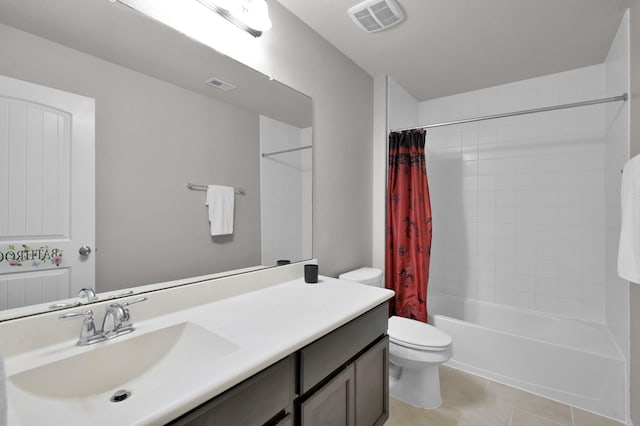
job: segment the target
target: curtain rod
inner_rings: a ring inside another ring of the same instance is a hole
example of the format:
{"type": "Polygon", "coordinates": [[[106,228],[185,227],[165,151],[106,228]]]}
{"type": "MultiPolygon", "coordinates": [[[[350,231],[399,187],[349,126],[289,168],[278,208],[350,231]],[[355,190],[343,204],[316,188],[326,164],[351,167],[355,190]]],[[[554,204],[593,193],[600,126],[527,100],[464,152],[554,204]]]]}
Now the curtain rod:
{"type": "Polygon", "coordinates": [[[305,146],[288,149],[267,153],[261,153],[262,157],[266,157],[279,154],[284,153],[302,150],[312,148],[312,145],[307,145],[309,146],[305,146]]]}
{"type": "Polygon", "coordinates": [[[447,122],[411,127],[390,130],[389,132],[399,132],[407,130],[414,130],[431,128],[447,126],[467,123],[495,119],[522,115],[578,107],[593,105],[604,103],[623,101],[628,101],[628,93],[623,94],[618,96],[592,100],[539,108],[518,111],[498,114],[478,117],[447,122]]]}

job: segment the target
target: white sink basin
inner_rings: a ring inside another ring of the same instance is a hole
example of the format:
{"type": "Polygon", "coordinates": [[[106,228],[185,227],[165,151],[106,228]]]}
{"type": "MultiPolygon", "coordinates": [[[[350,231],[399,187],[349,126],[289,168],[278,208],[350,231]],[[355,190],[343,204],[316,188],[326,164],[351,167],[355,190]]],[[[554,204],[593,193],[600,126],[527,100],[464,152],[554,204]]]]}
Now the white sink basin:
{"type": "Polygon", "coordinates": [[[205,367],[238,350],[239,346],[193,323],[186,322],[155,331],[136,335],[137,331],[128,336],[90,346],[84,351],[60,360],[9,376],[8,385],[14,397],[9,403],[13,405],[14,413],[23,424],[38,424],[37,421],[54,415],[74,419],[74,423],[97,408],[115,410],[124,405],[136,404],[142,400],[153,398],[155,404],[162,403],[162,397],[188,392],[191,380],[205,367]],[[120,388],[128,391],[132,394],[124,401],[116,403],[110,401],[111,396],[120,388]]]}

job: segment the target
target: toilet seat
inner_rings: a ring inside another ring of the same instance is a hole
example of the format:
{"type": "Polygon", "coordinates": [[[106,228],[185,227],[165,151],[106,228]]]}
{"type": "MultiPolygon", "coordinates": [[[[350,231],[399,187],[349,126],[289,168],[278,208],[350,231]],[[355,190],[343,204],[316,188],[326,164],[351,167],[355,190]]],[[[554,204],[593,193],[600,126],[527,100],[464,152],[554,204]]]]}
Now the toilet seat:
{"type": "Polygon", "coordinates": [[[388,333],[391,342],[404,347],[424,351],[444,351],[449,349],[452,344],[452,338],[446,333],[428,324],[402,317],[392,316],[388,322],[388,333]]]}

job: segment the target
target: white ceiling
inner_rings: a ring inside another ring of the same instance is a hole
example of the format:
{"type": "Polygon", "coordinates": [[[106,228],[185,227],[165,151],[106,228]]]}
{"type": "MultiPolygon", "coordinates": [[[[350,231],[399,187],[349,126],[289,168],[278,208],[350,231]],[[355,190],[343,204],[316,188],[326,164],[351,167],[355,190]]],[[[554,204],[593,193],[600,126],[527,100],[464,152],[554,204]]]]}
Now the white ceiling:
{"type": "Polygon", "coordinates": [[[361,0],[277,0],[371,75],[386,74],[391,76],[420,101],[567,70],[603,62],[629,1],[625,0],[398,0],[407,16],[406,21],[385,31],[367,34],[352,22],[346,11],[361,0]]]}

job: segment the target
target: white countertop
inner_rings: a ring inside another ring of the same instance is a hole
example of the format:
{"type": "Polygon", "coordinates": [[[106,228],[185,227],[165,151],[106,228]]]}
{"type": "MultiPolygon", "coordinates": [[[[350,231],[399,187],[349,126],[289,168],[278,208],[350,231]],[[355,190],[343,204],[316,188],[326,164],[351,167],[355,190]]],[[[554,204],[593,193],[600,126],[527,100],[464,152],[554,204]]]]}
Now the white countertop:
{"type": "MultiPolygon", "coordinates": [[[[69,417],[63,420],[55,413],[48,414],[49,407],[53,410],[60,401],[36,399],[29,405],[29,394],[9,383],[9,425],[44,424],[39,422],[52,419],[55,414],[55,423],[82,424],[87,413],[92,413],[90,425],[163,424],[187,412],[387,300],[393,296],[393,291],[321,276],[318,284],[306,284],[301,278],[139,322],[135,322],[135,313],[132,308],[133,323],[136,329],[132,334],[87,347],[76,347],[73,341],[67,341],[8,358],[5,362],[7,376],[78,353],[99,349],[103,345],[109,345],[184,322],[194,324],[233,343],[237,349],[209,364],[204,364],[196,371],[186,370],[178,375],[163,371],[145,382],[153,385],[147,389],[131,389],[132,397],[121,403],[105,403],[116,388],[88,400],[63,401],[69,417]],[[12,405],[12,394],[20,402],[12,405]]],[[[152,293],[145,304],[154,303],[152,293]]]]}

